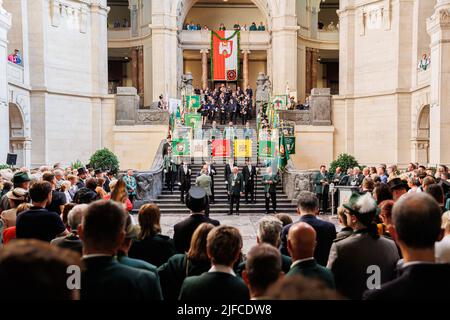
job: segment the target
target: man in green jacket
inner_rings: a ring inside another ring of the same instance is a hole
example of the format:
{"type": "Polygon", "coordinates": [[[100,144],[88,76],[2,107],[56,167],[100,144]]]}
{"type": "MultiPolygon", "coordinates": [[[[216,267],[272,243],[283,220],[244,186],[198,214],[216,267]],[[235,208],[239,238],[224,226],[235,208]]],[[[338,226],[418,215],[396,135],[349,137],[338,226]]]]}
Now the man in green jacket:
{"type": "Polygon", "coordinates": [[[291,227],[288,234],[288,251],[292,258],[293,263],[292,263],[290,271],[285,275],[288,277],[296,275],[301,275],[305,277],[320,280],[331,289],[335,288],[334,276],[330,270],[318,264],[314,257],[314,252],[316,244],[316,232],[314,228],[305,222],[299,222],[291,227]]]}
{"type": "Polygon", "coordinates": [[[235,203],[236,205],[236,214],[239,215],[239,213],[240,197],[244,195],[245,186],[244,181],[243,175],[239,172],[239,168],[237,167],[233,167],[232,172],[228,179],[228,193],[230,197],[230,210],[228,215],[233,215],[233,209],[235,203]]]}
{"type": "Polygon", "coordinates": [[[175,158],[172,154],[172,147],[168,147],[168,152],[164,157],[163,165],[164,169],[166,184],[167,188],[173,193],[173,188],[175,180],[175,176],[177,172],[177,168],[175,160],[175,158]]]}
{"type": "Polygon", "coordinates": [[[278,213],[276,208],[277,206],[276,187],[279,181],[278,175],[273,173],[272,166],[271,168],[270,166],[266,168],[266,172],[263,176],[262,181],[262,183],[264,187],[265,198],[266,214],[269,214],[270,200],[272,200],[272,205],[274,213],[274,214],[278,213]]]}
{"type": "Polygon", "coordinates": [[[329,177],[325,165],[322,165],[319,172],[314,176],[314,180],[315,192],[318,198],[321,203],[321,214],[325,214],[327,212],[328,208],[328,204],[329,182],[329,177]]]}

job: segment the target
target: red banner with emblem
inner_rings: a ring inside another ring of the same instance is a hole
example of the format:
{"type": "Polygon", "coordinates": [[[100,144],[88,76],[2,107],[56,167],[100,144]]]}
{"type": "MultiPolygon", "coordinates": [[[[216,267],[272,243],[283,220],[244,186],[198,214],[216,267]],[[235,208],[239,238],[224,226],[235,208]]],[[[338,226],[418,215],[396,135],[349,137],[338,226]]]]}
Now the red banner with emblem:
{"type": "Polygon", "coordinates": [[[239,75],[239,43],[240,31],[212,31],[211,49],[211,64],[213,79],[215,81],[238,81],[239,75]]]}
{"type": "Polygon", "coordinates": [[[213,140],[212,143],[212,156],[215,157],[229,157],[231,149],[229,140],[213,140]]]}

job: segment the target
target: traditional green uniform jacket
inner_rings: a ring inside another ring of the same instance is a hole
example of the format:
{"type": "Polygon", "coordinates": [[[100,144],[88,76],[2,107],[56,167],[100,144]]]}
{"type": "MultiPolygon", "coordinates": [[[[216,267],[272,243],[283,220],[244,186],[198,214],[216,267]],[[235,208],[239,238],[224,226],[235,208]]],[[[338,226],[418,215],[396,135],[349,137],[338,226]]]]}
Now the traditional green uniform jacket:
{"type": "Polygon", "coordinates": [[[323,186],[321,182],[321,181],[325,180],[328,181],[328,177],[326,174],[324,175],[320,172],[314,176],[314,180],[315,192],[317,194],[322,194],[323,192],[323,186]]]}
{"type": "Polygon", "coordinates": [[[276,193],[276,186],[278,182],[278,178],[279,179],[277,174],[273,174],[271,175],[266,174],[264,175],[263,176],[262,183],[264,186],[264,192],[267,193],[276,193]],[[269,184],[268,182],[272,180],[273,184],[269,184]]]}
{"type": "Polygon", "coordinates": [[[286,275],[287,277],[297,275],[301,275],[307,278],[312,278],[317,279],[322,281],[331,289],[335,288],[334,276],[330,270],[318,264],[315,259],[310,259],[312,260],[303,261],[294,265],[286,275]]]}
{"type": "Polygon", "coordinates": [[[233,173],[229,176],[228,181],[228,191],[233,195],[238,195],[243,192],[244,192],[245,185],[244,180],[242,173],[238,172],[238,173],[235,178],[233,173]]]}
{"type": "Polygon", "coordinates": [[[196,186],[203,188],[208,196],[211,196],[212,194],[211,188],[212,180],[210,176],[203,174],[201,176],[197,177],[196,182],[196,186]]]}
{"type": "Polygon", "coordinates": [[[166,172],[171,172],[169,171],[176,172],[177,170],[176,165],[174,157],[170,155],[166,155],[165,157],[164,155],[164,169],[168,171],[166,172]]]}

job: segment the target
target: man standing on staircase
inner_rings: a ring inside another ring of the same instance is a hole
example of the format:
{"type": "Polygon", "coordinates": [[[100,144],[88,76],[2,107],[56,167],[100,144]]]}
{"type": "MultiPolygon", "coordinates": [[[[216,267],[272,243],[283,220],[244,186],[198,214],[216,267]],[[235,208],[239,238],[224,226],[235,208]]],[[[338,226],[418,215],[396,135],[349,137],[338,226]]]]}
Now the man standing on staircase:
{"type": "Polygon", "coordinates": [[[211,190],[210,203],[214,204],[215,203],[214,190],[214,177],[216,174],[216,170],[215,166],[208,161],[206,161],[204,166],[206,170],[207,175],[211,177],[211,190]]]}
{"type": "Polygon", "coordinates": [[[244,180],[242,175],[239,171],[238,167],[233,167],[232,173],[229,178],[228,181],[228,191],[230,198],[230,211],[228,215],[233,215],[233,208],[235,203],[236,205],[236,212],[239,216],[240,197],[244,195],[243,190],[244,192],[245,185],[244,180]]]}
{"type": "Polygon", "coordinates": [[[166,182],[167,189],[171,191],[172,195],[173,193],[173,188],[174,184],[175,176],[177,172],[177,167],[175,163],[174,158],[172,155],[172,147],[168,147],[168,152],[164,157],[164,170],[166,182]]]}
{"type": "Polygon", "coordinates": [[[204,189],[206,193],[207,197],[207,205],[205,209],[205,216],[209,218],[210,206],[210,201],[212,193],[211,190],[211,177],[207,174],[207,170],[204,166],[201,170],[199,178],[198,176],[195,182],[196,186],[204,189]]]}
{"type": "Polygon", "coordinates": [[[190,166],[188,165],[186,160],[183,160],[183,164],[179,167],[178,172],[178,178],[181,194],[181,203],[185,204],[185,193],[187,194],[189,191],[191,187],[191,179],[192,171],[190,166]]]}
{"type": "MultiPolygon", "coordinates": [[[[228,186],[229,177],[231,176],[234,165],[234,159],[232,158],[230,158],[228,162],[228,164],[226,164],[224,174],[225,182],[227,191],[228,191],[229,187],[228,186]]],[[[227,192],[228,197],[228,201],[230,201],[230,196],[227,192]]]]}
{"type": "Polygon", "coordinates": [[[276,209],[277,205],[277,201],[276,188],[278,181],[278,176],[277,174],[273,174],[272,166],[268,166],[266,170],[266,174],[263,176],[262,183],[264,187],[265,199],[266,214],[269,214],[270,206],[270,200],[272,200],[273,213],[277,215],[277,211],[276,209]]]}
{"type": "Polygon", "coordinates": [[[246,164],[242,170],[245,184],[245,200],[247,205],[249,203],[248,198],[248,197],[250,193],[250,197],[251,203],[256,203],[254,196],[254,192],[255,182],[254,184],[257,175],[256,168],[257,167],[253,166],[249,158],[246,159],[246,164]]]}

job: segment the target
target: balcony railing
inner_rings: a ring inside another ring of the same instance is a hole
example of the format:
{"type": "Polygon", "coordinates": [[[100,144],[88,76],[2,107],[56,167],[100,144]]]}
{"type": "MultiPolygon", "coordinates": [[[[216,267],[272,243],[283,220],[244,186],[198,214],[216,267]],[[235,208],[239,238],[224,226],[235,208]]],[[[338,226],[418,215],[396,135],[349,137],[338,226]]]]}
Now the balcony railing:
{"type": "MultiPolygon", "coordinates": [[[[262,50],[266,49],[270,43],[270,34],[266,31],[241,31],[240,39],[240,43],[241,47],[243,47],[255,50],[261,49],[262,50]]],[[[191,47],[194,49],[200,47],[209,46],[211,42],[211,32],[207,30],[200,30],[194,31],[182,30],[180,33],[180,42],[183,46],[187,47],[191,47]]]]}
{"type": "Polygon", "coordinates": [[[24,83],[24,67],[10,62],[8,62],[7,66],[8,82],[23,85],[24,83]]]}

